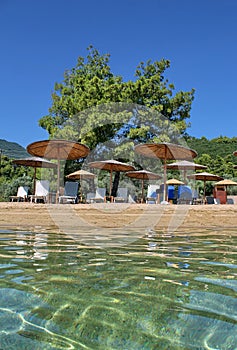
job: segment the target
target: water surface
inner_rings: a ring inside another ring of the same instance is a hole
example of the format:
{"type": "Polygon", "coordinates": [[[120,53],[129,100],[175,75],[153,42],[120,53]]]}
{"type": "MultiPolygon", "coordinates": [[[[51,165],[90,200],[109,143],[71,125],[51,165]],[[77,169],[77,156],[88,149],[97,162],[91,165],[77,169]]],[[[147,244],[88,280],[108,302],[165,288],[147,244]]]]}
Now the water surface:
{"type": "Polygon", "coordinates": [[[139,350],[166,349],[237,349],[237,301],[236,297],[237,285],[237,230],[223,230],[215,231],[208,230],[169,235],[161,232],[150,231],[141,238],[123,247],[99,247],[83,245],[80,240],[65,234],[54,234],[7,231],[0,231],[0,349],[104,349],[139,350]]]}

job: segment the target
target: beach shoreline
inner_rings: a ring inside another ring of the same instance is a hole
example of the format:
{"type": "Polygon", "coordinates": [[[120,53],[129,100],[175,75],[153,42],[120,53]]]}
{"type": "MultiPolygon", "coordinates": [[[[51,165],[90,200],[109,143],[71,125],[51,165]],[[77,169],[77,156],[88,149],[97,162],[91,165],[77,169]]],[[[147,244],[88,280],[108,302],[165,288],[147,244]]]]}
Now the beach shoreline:
{"type": "Polygon", "coordinates": [[[189,230],[213,229],[217,230],[220,228],[237,228],[237,205],[170,205],[148,204],[116,204],[112,203],[100,204],[71,204],[51,205],[36,203],[0,202],[0,230],[23,230],[35,232],[65,232],[74,226],[74,231],[82,227],[105,228],[109,228],[113,229],[138,227],[145,230],[151,227],[157,230],[167,231],[169,229],[178,232],[185,232],[189,230]]]}

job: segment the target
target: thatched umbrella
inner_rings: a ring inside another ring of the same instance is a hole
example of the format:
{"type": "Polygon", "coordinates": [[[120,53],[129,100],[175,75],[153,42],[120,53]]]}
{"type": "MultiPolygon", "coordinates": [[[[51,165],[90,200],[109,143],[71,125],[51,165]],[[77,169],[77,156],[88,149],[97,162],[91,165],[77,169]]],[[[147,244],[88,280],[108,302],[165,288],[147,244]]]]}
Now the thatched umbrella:
{"type": "Polygon", "coordinates": [[[66,176],[67,178],[75,180],[80,179],[78,180],[87,179],[91,179],[95,178],[96,175],[92,173],[81,169],[69,174],[66,176]]]}
{"type": "Polygon", "coordinates": [[[135,150],[136,152],[148,157],[153,158],[159,158],[163,160],[164,162],[164,200],[166,200],[167,194],[166,188],[167,174],[167,160],[183,160],[192,159],[196,157],[197,155],[196,151],[193,150],[189,148],[177,144],[167,143],[151,143],[149,144],[142,144],[135,146],[135,150]]]}
{"type": "Polygon", "coordinates": [[[224,179],[220,176],[206,172],[202,172],[200,173],[195,173],[187,176],[188,178],[198,180],[202,180],[204,183],[204,192],[203,196],[205,200],[206,192],[206,181],[216,181],[224,179]]]}
{"type": "Polygon", "coordinates": [[[166,185],[184,185],[185,183],[177,179],[173,178],[171,179],[170,179],[166,181],[166,185]]]}
{"type": "Polygon", "coordinates": [[[230,186],[236,186],[237,184],[237,182],[234,181],[229,179],[222,179],[224,180],[219,181],[214,184],[214,186],[224,186],[226,190],[226,194],[227,192],[227,187],[230,186]]]}
{"type": "Polygon", "coordinates": [[[132,166],[132,165],[115,160],[111,159],[112,160],[96,161],[88,163],[89,167],[96,168],[109,171],[110,173],[110,181],[109,196],[111,196],[112,190],[112,174],[114,171],[123,172],[134,170],[136,169],[132,166]]]}
{"type": "Polygon", "coordinates": [[[144,180],[153,180],[160,179],[161,177],[160,175],[146,170],[139,170],[137,171],[130,171],[126,172],[126,175],[129,177],[137,179],[141,179],[142,181],[142,201],[143,203],[144,193],[144,180]]]}
{"type": "Polygon", "coordinates": [[[82,180],[85,179],[93,179],[97,176],[96,175],[90,172],[86,171],[82,169],[69,174],[66,176],[68,179],[75,180],[79,180],[80,184],[80,188],[82,187],[81,184],[82,180]]]}
{"type": "Polygon", "coordinates": [[[196,170],[207,169],[207,166],[206,166],[185,160],[184,160],[173,163],[167,164],[167,169],[178,170],[182,170],[183,172],[183,176],[184,182],[186,182],[187,172],[189,170],[196,170]]]}
{"type": "Polygon", "coordinates": [[[57,168],[57,164],[53,163],[46,159],[39,157],[27,157],[29,158],[16,159],[11,162],[17,165],[33,167],[34,169],[34,176],[33,189],[33,193],[35,193],[36,175],[36,168],[57,168]]]}
{"type": "Polygon", "coordinates": [[[86,157],[89,154],[90,150],[87,146],[77,142],[60,139],[59,140],[53,139],[55,140],[47,140],[37,141],[32,143],[27,146],[27,152],[35,156],[43,157],[49,159],[57,159],[57,193],[59,196],[60,180],[60,160],[73,160],[86,157]]]}

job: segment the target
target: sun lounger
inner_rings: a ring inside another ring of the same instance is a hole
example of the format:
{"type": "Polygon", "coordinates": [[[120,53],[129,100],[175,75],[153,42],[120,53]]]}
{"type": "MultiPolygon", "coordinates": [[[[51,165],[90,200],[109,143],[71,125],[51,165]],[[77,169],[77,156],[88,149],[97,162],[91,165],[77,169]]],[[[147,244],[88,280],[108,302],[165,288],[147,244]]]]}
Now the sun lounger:
{"type": "Polygon", "coordinates": [[[136,202],[134,198],[131,194],[129,194],[128,199],[128,203],[133,204],[137,203],[136,202]]]}
{"type": "Polygon", "coordinates": [[[225,204],[234,204],[234,199],[232,198],[227,198],[227,203],[225,204]]]}
{"type": "Polygon", "coordinates": [[[70,203],[74,204],[77,203],[78,189],[79,185],[78,182],[67,181],[66,183],[65,181],[64,194],[64,195],[59,196],[59,203],[65,203],[70,204],[70,203]]]}
{"type": "Polygon", "coordinates": [[[214,204],[220,204],[220,199],[218,198],[214,198],[214,204]]]}
{"type": "Polygon", "coordinates": [[[214,197],[210,196],[206,196],[206,203],[209,204],[215,204],[214,197]]]}
{"type": "Polygon", "coordinates": [[[186,204],[188,205],[193,203],[193,194],[191,188],[189,186],[185,186],[179,186],[178,193],[177,205],[178,204],[186,204]]]}
{"type": "Polygon", "coordinates": [[[115,197],[114,198],[114,202],[119,203],[123,203],[128,201],[128,189],[126,188],[119,187],[117,192],[117,196],[115,197]]]}
{"type": "Polygon", "coordinates": [[[193,200],[192,199],[192,195],[191,195],[188,193],[183,193],[181,194],[180,195],[180,196],[177,201],[177,204],[192,204],[193,200]]]}
{"type": "Polygon", "coordinates": [[[14,196],[9,196],[11,202],[16,201],[20,202],[27,201],[27,199],[29,187],[25,186],[19,186],[18,189],[17,194],[14,196]]]}
{"type": "Polygon", "coordinates": [[[148,187],[146,201],[147,204],[153,204],[157,203],[157,197],[158,199],[157,192],[159,190],[160,186],[156,185],[148,185],[148,187]]]}
{"type": "Polygon", "coordinates": [[[36,180],[35,194],[34,195],[30,195],[29,198],[31,202],[36,202],[34,203],[41,202],[45,203],[48,201],[49,187],[49,181],[47,180],[36,180]]]}
{"type": "Polygon", "coordinates": [[[96,203],[103,202],[104,202],[105,197],[106,193],[106,188],[102,188],[98,187],[97,189],[96,187],[96,192],[94,198],[92,198],[90,199],[91,203],[96,202],[96,203]]]}
{"type": "Polygon", "coordinates": [[[88,192],[86,195],[86,203],[91,203],[92,199],[95,198],[95,193],[93,192],[88,192]]]}

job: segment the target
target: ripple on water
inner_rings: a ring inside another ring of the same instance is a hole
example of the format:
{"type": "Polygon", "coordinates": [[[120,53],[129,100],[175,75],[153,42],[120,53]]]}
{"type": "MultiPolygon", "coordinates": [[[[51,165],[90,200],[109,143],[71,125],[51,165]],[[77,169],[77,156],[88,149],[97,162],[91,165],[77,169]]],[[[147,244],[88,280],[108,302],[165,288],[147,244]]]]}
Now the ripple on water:
{"type": "Polygon", "coordinates": [[[49,305],[47,305],[39,298],[30,293],[9,288],[2,288],[0,291],[0,343],[1,349],[40,349],[44,350],[48,349],[52,350],[57,349],[73,349],[73,344],[79,346],[80,344],[68,338],[56,333],[51,329],[56,328],[53,322],[47,323],[47,321],[42,319],[35,315],[31,314],[32,309],[39,307],[44,307],[49,308],[49,305]],[[46,323],[51,326],[46,329],[46,323]]]}
{"type": "Polygon", "coordinates": [[[237,246],[237,240],[229,235],[202,234],[168,235],[154,231],[151,238],[146,236],[123,246],[109,246],[105,248],[83,246],[78,236],[72,237],[61,234],[40,235],[36,233],[3,233],[0,248],[1,287],[0,292],[0,348],[18,350],[33,349],[42,350],[66,349],[161,350],[214,349],[224,350],[237,349],[237,302],[236,296],[237,286],[236,277],[237,257],[233,247],[237,246]]]}

